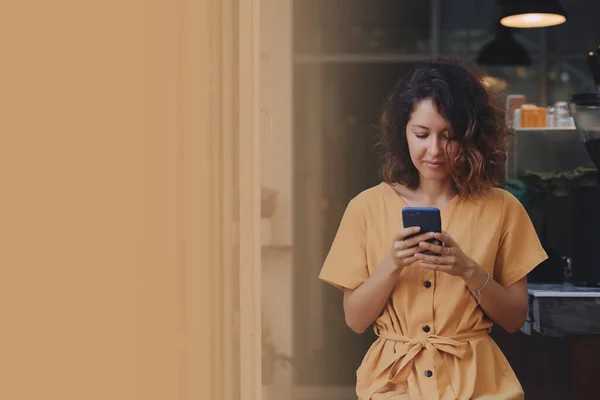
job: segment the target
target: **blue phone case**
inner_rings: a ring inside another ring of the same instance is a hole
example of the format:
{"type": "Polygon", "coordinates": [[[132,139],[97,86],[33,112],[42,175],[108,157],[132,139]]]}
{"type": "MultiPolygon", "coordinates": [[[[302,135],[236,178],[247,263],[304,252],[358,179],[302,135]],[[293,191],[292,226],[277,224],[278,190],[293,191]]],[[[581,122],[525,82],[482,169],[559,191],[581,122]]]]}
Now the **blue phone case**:
{"type": "MultiPolygon", "coordinates": [[[[420,232],[414,235],[408,236],[405,240],[420,234],[428,232],[442,232],[441,214],[439,208],[427,207],[404,207],[402,211],[403,224],[404,228],[416,226],[422,227],[421,228],[420,232]]],[[[440,245],[442,244],[438,239],[429,239],[428,242],[440,245]]]]}
{"type": "Polygon", "coordinates": [[[439,208],[425,207],[405,207],[402,211],[403,223],[404,227],[420,226],[421,230],[420,233],[431,232],[441,232],[442,227],[441,224],[441,214],[439,208]]]}

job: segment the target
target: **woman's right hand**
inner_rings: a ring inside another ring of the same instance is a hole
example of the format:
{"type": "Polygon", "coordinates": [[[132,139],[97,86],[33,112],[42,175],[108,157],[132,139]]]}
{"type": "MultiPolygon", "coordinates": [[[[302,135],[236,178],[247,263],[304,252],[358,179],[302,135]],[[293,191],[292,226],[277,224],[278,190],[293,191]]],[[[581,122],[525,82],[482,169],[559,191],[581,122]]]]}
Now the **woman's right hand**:
{"type": "Polygon", "coordinates": [[[411,227],[407,228],[404,228],[397,232],[394,237],[391,251],[390,251],[396,271],[410,265],[418,260],[414,256],[415,254],[424,251],[418,244],[421,242],[433,238],[432,234],[428,232],[413,237],[409,237],[416,234],[420,231],[420,227],[411,227]]]}

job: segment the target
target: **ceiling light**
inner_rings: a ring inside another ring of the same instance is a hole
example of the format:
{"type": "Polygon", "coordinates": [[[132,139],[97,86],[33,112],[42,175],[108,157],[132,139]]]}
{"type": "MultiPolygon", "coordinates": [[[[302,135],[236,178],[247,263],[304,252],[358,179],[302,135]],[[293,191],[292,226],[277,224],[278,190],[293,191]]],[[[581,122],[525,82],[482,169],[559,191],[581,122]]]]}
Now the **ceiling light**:
{"type": "Polygon", "coordinates": [[[561,6],[556,0],[504,0],[500,2],[503,6],[503,12],[501,20],[501,24],[508,27],[519,28],[538,28],[558,25],[564,23],[567,18],[567,14],[561,6]]]}
{"type": "Polygon", "coordinates": [[[510,28],[500,25],[498,25],[496,37],[490,42],[483,46],[476,60],[477,64],[488,66],[523,66],[531,64],[531,59],[527,50],[513,36],[510,28]]]}

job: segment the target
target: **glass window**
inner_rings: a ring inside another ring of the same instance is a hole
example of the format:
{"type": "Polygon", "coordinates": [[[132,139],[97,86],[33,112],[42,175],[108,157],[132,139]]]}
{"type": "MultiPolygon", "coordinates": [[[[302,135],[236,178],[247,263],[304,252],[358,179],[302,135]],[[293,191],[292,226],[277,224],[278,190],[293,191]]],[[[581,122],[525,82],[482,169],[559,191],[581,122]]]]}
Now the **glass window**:
{"type": "Polygon", "coordinates": [[[570,101],[571,96],[576,93],[584,92],[595,91],[593,79],[590,73],[585,59],[581,60],[568,60],[559,60],[549,63],[547,76],[548,82],[548,104],[553,104],[559,101],[570,101]]]}
{"type": "Polygon", "coordinates": [[[380,63],[330,63],[325,65],[301,64],[296,67],[294,94],[295,113],[294,128],[294,161],[296,197],[295,204],[297,218],[294,230],[295,298],[295,327],[320,326],[319,340],[312,344],[309,335],[294,335],[295,380],[298,385],[312,385],[327,384],[353,387],[355,371],[375,337],[371,329],[363,335],[356,335],[346,326],[339,289],[315,281],[349,200],[361,191],[379,183],[377,155],[372,151],[377,139],[377,127],[382,105],[398,79],[409,71],[411,64],[380,63]],[[322,226],[322,254],[315,258],[310,229],[304,222],[310,213],[318,213],[322,226]],[[312,288],[322,292],[322,300],[319,311],[306,307],[306,293],[312,288]],[[319,99],[320,122],[316,125],[308,125],[315,108],[315,99],[319,99]],[[311,167],[315,153],[320,154],[318,180],[314,176],[315,172],[311,167]],[[314,202],[309,196],[317,180],[321,197],[314,202]],[[314,140],[319,140],[319,146],[314,146],[314,140]]]}
{"type": "Polygon", "coordinates": [[[588,51],[593,50],[600,44],[600,23],[598,19],[600,15],[600,1],[596,0],[561,0],[560,2],[567,13],[568,18],[566,23],[556,26],[547,28],[548,38],[548,53],[571,54],[577,54],[581,53],[583,58],[588,51]]]}
{"type": "Polygon", "coordinates": [[[431,10],[430,1],[398,0],[372,0],[368,1],[358,0],[304,0],[295,2],[294,12],[295,32],[295,54],[336,54],[363,53],[426,54],[431,52],[430,30],[431,24],[431,10]]]}
{"type": "Polygon", "coordinates": [[[492,67],[484,68],[485,72],[495,79],[496,83],[504,94],[521,94],[525,95],[527,102],[530,103],[540,104],[540,69],[539,64],[534,63],[533,65],[526,67],[492,67]]]}

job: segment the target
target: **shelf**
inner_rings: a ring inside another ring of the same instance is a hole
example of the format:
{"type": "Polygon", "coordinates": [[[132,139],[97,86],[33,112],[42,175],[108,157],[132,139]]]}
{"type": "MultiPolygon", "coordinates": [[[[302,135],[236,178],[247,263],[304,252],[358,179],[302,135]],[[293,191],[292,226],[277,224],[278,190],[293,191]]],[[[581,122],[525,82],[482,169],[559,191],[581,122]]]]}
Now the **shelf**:
{"type": "Polygon", "coordinates": [[[600,288],[594,287],[575,286],[575,285],[569,283],[555,284],[529,283],[528,286],[528,292],[530,296],[537,297],[587,297],[600,298],[600,288]]]}
{"type": "Polygon", "coordinates": [[[349,53],[340,53],[338,54],[297,54],[293,55],[293,62],[296,63],[378,63],[399,63],[408,62],[412,63],[425,62],[431,60],[432,56],[431,54],[421,54],[377,53],[370,54],[360,53],[353,54],[349,53]]]}
{"type": "Polygon", "coordinates": [[[291,243],[282,242],[280,237],[273,234],[272,220],[268,219],[261,219],[261,247],[263,251],[274,252],[288,251],[292,249],[291,243]]]}
{"type": "Polygon", "coordinates": [[[547,127],[545,128],[515,128],[515,131],[534,132],[553,132],[555,131],[559,132],[570,131],[577,131],[577,129],[573,127],[573,128],[548,127],[547,127]]]}
{"type": "MultiPolygon", "coordinates": [[[[429,61],[434,57],[434,53],[415,53],[411,54],[390,52],[386,53],[296,53],[292,55],[293,59],[293,63],[299,64],[322,63],[416,63],[429,61]]],[[[557,54],[553,55],[550,54],[546,56],[548,61],[557,60],[580,60],[581,54],[564,54],[566,55],[557,54]]],[[[475,61],[477,54],[464,54],[459,57],[465,60],[475,61]]],[[[540,58],[540,55],[532,55],[532,59],[537,62],[540,58]]],[[[446,54],[446,56],[452,56],[452,54],[446,54]]]]}

